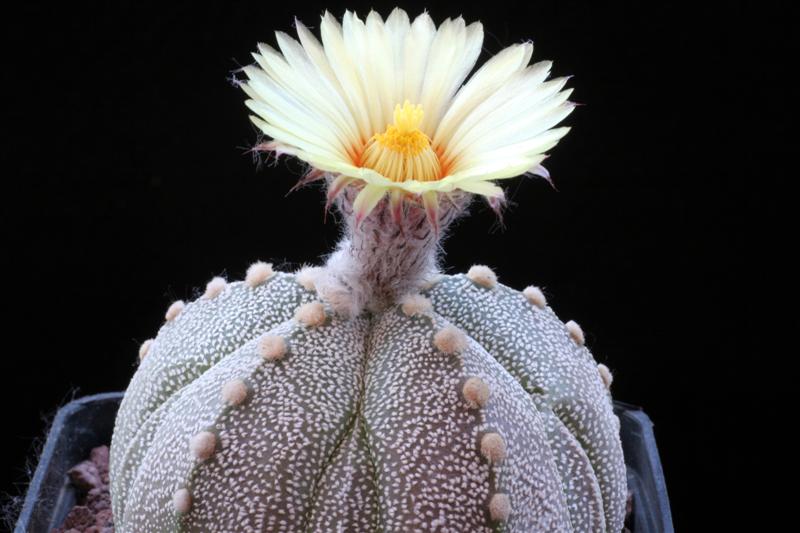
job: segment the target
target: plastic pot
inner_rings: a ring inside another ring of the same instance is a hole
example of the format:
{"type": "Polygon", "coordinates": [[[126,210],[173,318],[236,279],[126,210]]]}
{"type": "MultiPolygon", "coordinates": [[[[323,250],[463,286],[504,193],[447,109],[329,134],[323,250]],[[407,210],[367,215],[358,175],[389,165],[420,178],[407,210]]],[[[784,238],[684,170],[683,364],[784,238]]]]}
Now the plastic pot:
{"type": "MultiPolygon", "coordinates": [[[[36,470],[30,485],[14,533],[48,533],[54,528],[59,527],[76,501],[76,491],[69,482],[66,472],[73,466],[87,458],[92,448],[110,443],[116,413],[124,392],[113,392],[83,397],[71,402],[60,409],[52,424],[36,470]]],[[[667,491],[650,419],[639,407],[615,401],[615,411],[621,422],[621,437],[627,468],[628,485],[633,494],[632,533],[673,533],[673,528],[667,491]]]]}

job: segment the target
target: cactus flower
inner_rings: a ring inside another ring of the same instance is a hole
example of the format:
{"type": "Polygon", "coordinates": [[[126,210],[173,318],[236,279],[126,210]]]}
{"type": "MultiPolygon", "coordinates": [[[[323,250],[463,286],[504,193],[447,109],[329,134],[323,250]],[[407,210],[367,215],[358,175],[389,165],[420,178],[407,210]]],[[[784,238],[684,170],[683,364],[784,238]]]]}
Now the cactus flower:
{"type": "Polygon", "coordinates": [[[402,213],[399,203],[409,196],[419,197],[427,208],[430,220],[436,225],[439,194],[460,190],[486,197],[494,207],[503,201],[503,190],[492,181],[530,173],[548,176],[542,164],[546,154],[570,128],[553,128],[572,111],[574,104],[568,101],[571,89],[563,90],[567,78],[547,80],[552,62],[543,61],[529,65],[534,46],[528,42],[509,46],[491,58],[463,83],[475,65],[484,42],[481,22],[466,25],[462,17],[446,20],[437,28],[426,12],[411,21],[405,11],[396,7],[385,21],[374,10],[363,20],[348,10],[341,24],[327,11],[321,21],[321,43],[301,22],[296,21],[299,42],[283,32],[276,32],[280,52],[263,43],[253,55],[258,65],[243,68],[249,79],[240,85],[247,95],[252,121],[273,140],[260,144],[259,149],[292,155],[311,165],[313,177],[329,172],[337,176],[329,191],[329,202],[354,180],[364,184],[354,202],[357,224],[389,193],[394,215],[402,213]]]}

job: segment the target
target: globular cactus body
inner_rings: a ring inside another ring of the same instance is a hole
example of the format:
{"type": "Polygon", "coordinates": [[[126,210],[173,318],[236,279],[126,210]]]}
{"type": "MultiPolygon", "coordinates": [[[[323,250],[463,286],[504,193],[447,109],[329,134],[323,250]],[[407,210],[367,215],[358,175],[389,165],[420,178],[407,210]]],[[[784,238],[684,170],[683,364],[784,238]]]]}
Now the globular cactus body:
{"type": "Polygon", "coordinates": [[[321,301],[311,285],[293,274],[271,273],[267,279],[231,283],[185,306],[165,323],[148,348],[121,404],[111,448],[112,505],[118,533],[182,531],[223,532],[263,531],[364,532],[379,531],[520,532],[543,531],[621,531],[626,474],[618,434],[619,424],[592,354],[540,299],[476,275],[442,276],[420,295],[378,311],[365,311],[354,317],[341,317],[321,302],[322,319],[309,319],[308,304],[321,301]]]}

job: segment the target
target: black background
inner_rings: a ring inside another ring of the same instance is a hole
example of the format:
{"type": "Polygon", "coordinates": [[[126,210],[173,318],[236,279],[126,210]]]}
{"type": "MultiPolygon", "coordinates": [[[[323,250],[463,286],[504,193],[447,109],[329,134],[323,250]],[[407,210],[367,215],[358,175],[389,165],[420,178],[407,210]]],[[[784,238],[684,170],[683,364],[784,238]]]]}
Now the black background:
{"type": "MultiPolygon", "coordinates": [[[[736,422],[753,414],[733,398],[747,344],[748,314],[730,318],[737,305],[743,230],[755,200],[745,197],[748,180],[759,173],[759,140],[743,134],[749,123],[774,136],[789,128],[781,114],[767,114],[772,73],[783,69],[774,53],[789,36],[789,17],[764,4],[757,10],[734,4],[716,7],[656,2],[579,3],[563,1],[514,3],[493,1],[471,6],[442,3],[402,4],[412,16],[426,6],[437,23],[455,14],[484,22],[484,59],[513,43],[533,39],[535,60],[553,59],[555,76],[572,75],[573,100],[582,103],[565,122],[573,128],[547,161],[558,191],[539,178],[518,178],[503,183],[512,202],[501,229],[493,213],[479,201],[446,241],[446,271],[462,272],[475,262],[492,265],[503,283],[520,289],[531,283],[543,286],[556,313],[583,325],[592,354],[615,372],[614,397],[643,406],[654,421],[677,531],[708,530],[711,524],[740,523],[748,510],[730,505],[743,471],[762,459],[741,452],[736,422]]],[[[286,195],[303,167],[299,164],[258,165],[246,151],[258,138],[244,105],[244,93],[229,82],[234,70],[248,63],[258,41],[274,44],[273,30],[292,32],[294,15],[315,29],[325,7],[340,17],[346,6],[365,16],[371,6],[387,16],[393,3],[177,3],[152,5],[118,1],[99,6],[33,3],[2,19],[4,96],[2,158],[3,177],[2,228],[6,310],[2,400],[11,416],[4,426],[3,489],[12,495],[23,492],[35,439],[44,436],[46,418],[73,396],[124,389],[134,372],[139,344],[156,333],[172,300],[195,298],[214,275],[240,280],[251,261],[264,258],[287,270],[317,260],[335,245],[339,231],[331,219],[323,223],[323,197],[317,186],[286,195]]]]}

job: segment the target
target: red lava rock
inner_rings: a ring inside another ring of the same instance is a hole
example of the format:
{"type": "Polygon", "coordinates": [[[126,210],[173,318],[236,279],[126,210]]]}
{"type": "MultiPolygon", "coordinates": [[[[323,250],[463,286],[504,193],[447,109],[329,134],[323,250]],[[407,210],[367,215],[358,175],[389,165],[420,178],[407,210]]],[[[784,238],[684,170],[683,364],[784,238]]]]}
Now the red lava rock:
{"type": "Polygon", "coordinates": [[[634,503],[633,492],[630,490],[627,491],[626,506],[625,521],[623,531],[623,533],[631,533],[632,529],[631,526],[632,514],[634,503]]]}
{"type": "Polygon", "coordinates": [[[76,505],[70,510],[61,527],[53,529],[51,533],[114,533],[113,518],[110,494],[108,483],[109,451],[108,446],[100,446],[91,450],[90,457],[72,468],[68,472],[69,477],[78,492],[76,505]]]}
{"type": "Polygon", "coordinates": [[[106,509],[110,509],[111,506],[110,495],[107,487],[99,487],[93,489],[87,493],[85,504],[89,509],[96,513],[106,509]]]}
{"type": "Polygon", "coordinates": [[[113,525],[113,516],[111,508],[109,507],[100,511],[96,515],[96,522],[97,526],[102,527],[113,525]]]}
{"type": "Polygon", "coordinates": [[[64,525],[65,528],[72,528],[81,530],[95,524],[95,517],[89,508],[82,505],[75,505],[68,514],[65,520],[64,525]]]}
{"type": "Polygon", "coordinates": [[[101,477],[96,465],[90,461],[84,461],[70,469],[67,473],[74,485],[79,488],[86,490],[103,485],[102,483],[101,477]]]}

